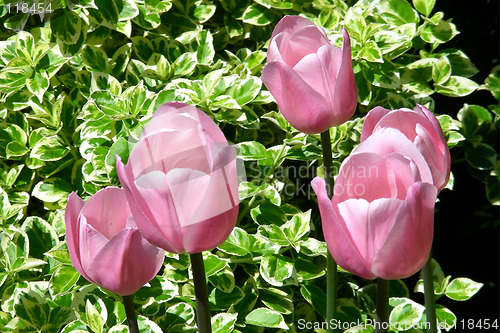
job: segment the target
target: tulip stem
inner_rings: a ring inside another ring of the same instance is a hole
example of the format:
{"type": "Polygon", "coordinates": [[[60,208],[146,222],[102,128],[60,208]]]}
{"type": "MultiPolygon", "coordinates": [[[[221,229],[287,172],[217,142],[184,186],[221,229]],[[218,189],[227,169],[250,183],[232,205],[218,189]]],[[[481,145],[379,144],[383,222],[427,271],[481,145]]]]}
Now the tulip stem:
{"type": "Polygon", "coordinates": [[[133,295],[128,295],[126,296],[122,296],[124,306],[127,319],[127,323],[129,328],[129,332],[132,333],[139,333],[138,325],[135,310],[133,303],[133,295]]]}
{"type": "MultiPolygon", "coordinates": [[[[327,291],[326,314],[326,319],[329,324],[334,321],[336,316],[337,300],[338,277],[337,270],[337,265],[330,252],[327,250],[327,291]]],[[[334,179],[333,178],[333,161],[330,134],[328,129],[327,131],[321,133],[321,143],[323,155],[324,175],[328,197],[331,199],[333,194],[334,179]]],[[[327,328],[326,333],[332,333],[335,331],[331,328],[327,328]]]]}
{"type": "Polygon", "coordinates": [[[432,268],[432,256],[428,256],[430,257],[422,269],[422,273],[424,285],[424,297],[426,310],[425,310],[427,322],[429,323],[427,327],[427,333],[437,333],[437,323],[435,301],[434,288],[432,268]]]}
{"type": "Polygon", "coordinates": [[[389,281],[381,278],[377,278],[377,287],[376,310],[376,316],[375,333],[384,333],[388,332],[389,324],[389,315],[388,311],[389,303],[389,281]]]}
{"type": "Polygon", "coordinates": [[[206,278],[204,266],[202,252],[198,253],[190,254],[191,264],[193,275],[194,289],[195,293],[198,330],[199,333],[211,333],[211,321],[210,308],[208,300],[208,295],[206,278]]]}

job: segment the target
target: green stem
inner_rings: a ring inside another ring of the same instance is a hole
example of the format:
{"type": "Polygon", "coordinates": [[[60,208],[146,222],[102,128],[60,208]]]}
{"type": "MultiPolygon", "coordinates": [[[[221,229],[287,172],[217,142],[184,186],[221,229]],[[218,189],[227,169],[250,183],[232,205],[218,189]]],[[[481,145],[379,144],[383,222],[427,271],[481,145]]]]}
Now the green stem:
{"type": "Polygon", "coordinates": [[[135,310],[133,303],[133,295],[129,295],[125,296],[122,296],[124,306],[127,318],[127,321],[130,333],[139,333],[139,332],[136,315],[135,310]]]}
{"type": "Polygon", "coordinates": [[[389,301],[389,281],[381,278],[377,278],[377,288],[376,311],[376,318],[375,333],[384,333],[388,332],[389,321],[388,320],[389,315],[388,311],[389,301]]]}
{"type": "Polygon", "coordinates": [[[194,289],[195,293],[198,330],[199,333],[211,333],[211,321],[210,308],[208,300],[208,295],[206,277],[205,273],[203,260],[202,253],[198,253],[190,254],[191,263],[193,274],[194,289]]]}
{"type": "Polygon", "coordinates": [[[426,311],[425,311],[428,324],[427,329],[427,333],[436,333],[437,331],[436,309],[435,304],[435,299],[433,282],[432,265],[432,256],[428,256],[430,257],[422,269],[422,273],[424,285],[424,295],[426,311]]]}
{"type": "MultiPolygon", "coordinates": [[[[337,265],[329,251],[327,253],[327,291],[326,314],[326,319],[329,324],[334,321],[336,316],[337,300],[337,286],[338,282],[337,265]]],[[[321,143],[323,155],[324,175],[328,197],[332,199],[334,182],[333,177],[333,163],[330,134],[328,129],[325,132],[321,133],[321,143]]],[[[332,333],[335,331],[331,328],[327,328],[327,333],[332,333]]]]}

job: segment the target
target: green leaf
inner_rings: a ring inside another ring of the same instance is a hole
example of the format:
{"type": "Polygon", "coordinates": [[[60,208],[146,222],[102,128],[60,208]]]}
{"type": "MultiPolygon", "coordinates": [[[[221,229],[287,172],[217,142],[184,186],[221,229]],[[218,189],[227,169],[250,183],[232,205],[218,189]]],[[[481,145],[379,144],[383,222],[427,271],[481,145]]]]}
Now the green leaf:
{"type": "Polygon", "coordinates": [[[294,309],[294,305],[290,295],[283,291],[279,289],[273,288],[265,288],[260,290],[259,291],[259,299],[269,308],[275,311],[286,315],[292,313],[294,309]]]}
{"type": "Polygon", "coordinates": [[[252,218],[257,224],[262,225],[267,225],[274,224],[278,226],[285,224],[286,218],[285,214],[280,207],[270,203],[266,202],[252,209],[250,213],[252,218]]]}
{"type": "Polygon", "coordinates": [[[435,84],[435,88],[437,92],[446,96],[455,97],[461,97],[466,96],[470,94],[476,90],[480,86],[476,82],[464,77],[452,75],[446,83],[442,84],[435,84]]]}
{"type": "Polygon", "coordinates": [[[198,36],[197,40],[198,44],[196,51],[197,57],[197,63],[204,65],[210,65],[213,61],[215,54],[215,50],[213,44],[213,38],[211,33],[207,30],[203,30],[198,36]]]}
{"type": "Polygon", "coordinates": [[[455,315],[448,309],[440,305],[436,305],[436,315],[438,322],[438,327],[447,331],[451,330],[456,325],[457,319],[455,315]]]}
{"type": "Polygon", "coordinates": [[[441,21],[436,25],[427,25],[422,32],[420,36],[426,42],[430,44],[438,45],[446,42],[450,40],[454,37],[459,33],[457,30],[455,25],[449,20],[447,21],[441,21]]]}
{"type": "Polygon", "coordinates": [[[276,286],[297,285],[297,274],[294,267],[293,262],[291,259],[282,255],[264,254],[261,259],[260,270],[261,277],[267,282],[272,285],[276,286]]]}
{"type": "Polygon", "coordinates": [[[26,82],[26,86],[30,92],[36,96],[40,102],[42,104],[43,96],[49,87],[50,85],[49,81],[49,77],[45,71],[40,71],[42,72],[35,72],[33,76],[29,79],[26,82]]]}
{"type": "Polygon", "coordinates": [[[420,321],[424,312],[425,307],[409,299],[405,298],[391,298],[390,301],[391,305],[395,306],[393,310],[391,311],[389,319],[392,327],[401,327],[406,328],[415,327],[420,321]]]}
{"type": "Polygon", "coordinates": [[[169,323],[170,327],[174,326],[178,324],[182,324],[184,325],[192,323],[195,317],[194,310],[190,304],[184,303],[179,303],[169,307],[166,311],[166,315],[165,322],[169,323]]]}
{"type": "Polygon", "coordinates": [[[216,10],[216,6],[213,4],[204,3],[200,3],[195,6],[193,12],[193,16],[200,22],[198,23],[203,23],[209,20],[214,14],[216,10]]]}
{"type": "Polygon", "coordinates": [[[211,322],[212,332],[215,333],[221,333],[232,332],[234,328],[234,325],[237,319],[238,314],[234,313],[219,313],[217,314],[211,318],[211,322]]]}
{"type": "Polygon", "coordinates": [[[385,0],[387,1],[382,1],[376,5],[377,10],[384,21],[392,25],[397,26],[402,25],[408,23],[418,23],[419,21],[418,13],[413,9],[409,2],[402,0],[385,0]]]}
{"type": "Polygon", "coordinates": [[[59,40],[66,44],[75,44],[79,40],[83,26],[81,18],[73,11],[69,10],[62,15],[54,19],[50,20],[50,26],[52,31],[59,40]]]}
{"type": "Polygon", "coordinates": [[[287,239],[294,248],[299,252],[301,247],[296,243],[309,233],[310,229],[310,224],[311,210],[304,213],[295,214],[290,220],[280,227],[285,235],[287,239]]]}
{"type": "Polygon", "coordinates": [[[323,290],[318,287],[314,285],[310,284],[311,285],[304,285],[299,289],[302,295],[307,302],[312,305],[316,312],[318,312],[321,316],[326,317],[326,294],[323,290]]]}
{"type": "Polygon", "coordinates": [[[438,84],[444,84],[450,78],[451,74],[451,66],[449,61],[447,57],[443,56],[438,61],[434,63],[432,71],[432,77],[435,83],[438,84]]]}
{"type": "Polygon", "coordinates": [[[229,236],[224,243],[217,247],[221,250],[221,251],[238,256],[245,256],[251,252],[251,245],[249,236],[247,232],[240,228],[235,227],[229,236]]]}
{"type": "Polygon", "coordinates": [[[422,14],[427,17],[430,15],[434,7],[436,0],[412,0],[414,7],[422,14]]]}
{"type": "Polygon", "coordinates": [[[482,170],[490,170],[494,168],[496,162],[498,157],[497,153],[494,148],[488,145],[483,143],[479,143],[479,144],[475,146],[468,146],[465,152],[465,157],[468,163],[475,168],[482,170]]]}
{"type": "Polygon", "coordinates": [[[87,323],[91,330],[96,333],[102,333],[105,321],[101,316],[101,314],[96,308],[90,301],[91,300],[87,299],[85,308],[86,320],[87,323]]]}
{"type": "Polygon", "coordinates": [[[26,233],[29,238],[30,242],[30,255],[35,258],[44,259],[44,253],[48,251],[56,245],[59,241],[58,236],[53,227],[46,221],[39,217],[34,217],[32,216],[27,218],[24,222],[22,226],[22,230],[26,233]]]}
{"type": "Polygon", "coordinates": [[[247,315],[245,319],[246,324],[258,326],[260,327],[277,328],[288,330],[290,328],[286,324],[283,316],[279,313],[270,309],[266,308],[257,308],[247,315]]]}
{"type": "Polygon", "coordinates": [[[483,285],[483,284],[474,281],[468,278],[456,278],[451,281],[446,289],[445,294],[448,298],[458,301],[463,301],[467,300],[476,294],[483,285]]]}
{"type": "Polygon", "coordinates": [[[52,295],[56,295],[63,294],[69,291],[77,282],[80,277],[80,273],[77,272],[72,266],[66,265],[61,265],[53,274],[51,280],[50,288],[52,295]]]}
{"type": "Polygon", "coordinates": [[[36,143],[31,150],[30,154],[30,158],[36,159],[47,162],[50,161],[56,161],[61,159],[69,153],[69,149],[60,137],[56,135],[52,135],[54,136],[45,137],[36,143]]]}
{"type": "Polygon", "coordinates": [[[119,17],[119,12],[116,4],[114,1],[100,0],[94,0],[95,5],[98,7],[98,14],[105,20],[102,24],[111,28],[115,27],[118,21],[119,17]]]}
{"type": "Polygon", "coordinates": [[[227,265],[227,263],[223,260],[219,259],[216,255],[206,254],[203,259],[204,263],[205,273],[207,277],[209,277],[224,269],[227,265]]]}
{"type": "Polygon", "coordinates": [[[87,66],[91,70],[95,70],[103,72],[106,72],[108,67],[108,58],[105,52],[100,48],[93,45],[86,45],[82,53],[82,59],[87,66]]]}
{"type": "Polygon", "coordinates": [[[250,141],[244,142],[239,143],[239,153],[240,157],[244,160],[263,160],[269,158],[270,155],[265,147],[260,143],[256,141],[250,141]]]}
{"type": "Polygon", "coordinates": [[[250,102],[256,98],[260,91],[262,86],[262,81],[257,77],[253,77],[243,80],[239,80],[234,83],[227,92],[227,94],[233,97],[237,101],[238,105],[242,106],[250,102]]]}
{"type": "Polygon", "coordinates": [[[275,15],[270,11],[264,7],[256,4],[252,4],[246,8],[243,14],[243,22],[249,24],[259,26],[264,26],[269,24],[275,19],[275,15]]]}
{"type": "Polygon", "coordinates": [[[174,70],[174,76],[189,76],[194,70],[197,64],[197,53],[195,52],[187,52],[179,56],[172,65],[172,67],[174,70]]]}
{"type": "Polygon", "coordinates": [[[37,198],[45,202],[55,202],[66,199],[72,190],[70,185],[64,180],[60,178],[51,178],[38,182],[33,189],[32,195],[37,198]]]}

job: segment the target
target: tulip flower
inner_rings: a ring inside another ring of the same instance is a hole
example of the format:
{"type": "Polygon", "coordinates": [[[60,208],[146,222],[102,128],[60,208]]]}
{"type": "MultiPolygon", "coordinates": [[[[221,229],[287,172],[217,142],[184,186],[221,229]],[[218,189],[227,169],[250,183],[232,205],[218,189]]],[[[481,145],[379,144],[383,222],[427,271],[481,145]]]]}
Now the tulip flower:
{"type": "Polygon", "coordinates": [[[332,200],[328,199],[324,182],[321,178],[316,177],[311,184],[317,196],[325,239],[332,256],[341,267],[364,278],[398,279],[410,276],[422,268],[429,256],[433,234],[433,215],[437,189],[432,183],[432,175],[423,157],[414,144],[401,132],[392,128],[382,128],[375,132],[357,147],[353,153],[343,161],[336,181],[332,200]]]}
{"type": "Polygon", "coordinates": [[[140,231],[151,243],[173,253],[197,253],[211,249],[223,243],[234,228],[238,212],[238,188],[236,170],[235,151],[227,142],[222,132],[208,115],[192,106],[176,102],[163,104],[153,115],[151,121],[146,125],[137,145],[131,150],[127,165],[117,158],[117,171],[120,181],[126,192],[134,218],[140,231]]]}
{"type": "Polygon", "coordinates": [[[348,120],[354,113],[357,103],[357,90],[352,65],[350,39],[347,31],[343,29],[343,44],[341,49],[333,46],[328,39],[324,31],[307,19],[297,16],[285,16],[276,26],[272,35],[267,54],[267,63],[262,72],[261,78],[268,89],[275,98],[281,112],[291,125],[300,131],[310,134],[323,132],[333,126],[337,126],[348,120]]]}
{"type": "Polygon", "coordinates": [[[133,294],[146,283],[153,279],[163,264],[164,251],[151,244],[142,236],[134,222],[123,190],[115,187],[108,187],[99,191],[86,202],[81,199],[74,192],[69,195],[65,213],[66,237],[70,258],[76,270],[87,280],[121,296],[127,296],[133,294]]]}
{"type": "Polygon", "coordinates": [[[373,133],[382,128],[391,127],[397,129],[403,133],[407,138],[413,142],[424,157],[431,171],[433,179],[433,183],[440,191],[447,185],[450,174],[450,153],[443,133],[439,123],[435,116],[425,106],[417,105],[413,110],[405,108],[392,111],[380,107],[376,107],[369,112],[365,118],[361,135],[361,143],[365,140],[373,133]]]}

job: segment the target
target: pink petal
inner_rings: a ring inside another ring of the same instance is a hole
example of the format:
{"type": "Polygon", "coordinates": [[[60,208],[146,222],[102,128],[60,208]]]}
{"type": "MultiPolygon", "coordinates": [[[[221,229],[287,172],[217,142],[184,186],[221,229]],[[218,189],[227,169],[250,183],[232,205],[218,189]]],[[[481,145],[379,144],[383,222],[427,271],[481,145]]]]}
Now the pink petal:
{"type": "Polygon", "coordinates": [[[179,222],[181,227],[185,227],[189,225],[196,224],[221,214],[232,209],[235,205],[233,198],[228,191],[228,189],[222,169],[217,170],[209,175],[196,170],[184,169],[175,169],[166,174],[167,181],[179,222]]]}
{"type": "Polygon", "coordinates": [[[166,173],[169,169],[187,167],[195,165],[201,170],[210,171],[210,166],[207,160],[206,145],[199,136],[200,132],[197,128],[191,128],[186,130],[157,132],[153,135],[147,136],[140,140],[130,153],[127,168],[131,168],[135,177],[156,170],[166,173]]]}
{"type": "Polygon", "coordinates": [[[318,198],[318,203],[321,216],[323,232],[329,250],[335,260],[341,267],[366,279],[372,279],[376,277],[370,270],[350,235],[345,223],[336,206],[332,206],[331,202],[327,195],[324,181],[320,177],[315,177],[311,184],[318,198]]]}
{"type": "Polygon", "coordinates": [[[297,31],[310,26],[315,26],[315,24],[309,20],[305,18],[299,16],[293,15],[285,15],[278,23],[275,27],[272,34],[271,39],[272,39],[278,34],[284,32],[291,35],[297,31]]]}
{"type": "Polygon", "coordinates": [[[408,190],[408,195],[397,216],[396,221],[392,229],[389,233],[385,243],[377,253],[371,270],[378,276],[385,279],[398,279],[407,277],[415,273],[422,268],[429,256],[433,235],[433,228],[434,206],[437,194],[437,188],[431,184],[425,183],[417,183],[408,190]]]}
{"type": "Polygon", "coordinates": [[[378,199],[372,202],[368,202],[362,199],[349,199],[349,200],[339,203],[338,208],[353,243],[357,248],[367,267],[371,267],[376,253],[381,248],[394,224],[396,216],[403,202],[402,200],[392,199],[378,199]]]}
{"type": "Polygon", "coordinates": [[[397,198],[403,200],[406,198],[406,192],[408,188],[420,179],[418,172],[412,166],[412,161],[399,154],[393,153],[383,156],[368,152],[361,153],[353,153],[342,163],[340,171],[334,186],[334,194],[333,203],[337,204],[352,198],[361,198],[370,202],[380,198],[397,198]]]}
{"type": "Polygon", "coordinates": [[[343,33],[342,60],[336,81],[334,97],[334,108],[335,118],[333,126],[337,126],[348,120],[353,114],[357,105],[357,88],[353,71],[352,62],[350,40],[349,35],[344,27],[343,33]]]}
{"type": "Polygon", "coordinates": [[[424,182],[433,183],[432,176],[428,165],[424,158],[415,145],[402,133],[398,130],[393,128],[381,128],[372,134],[355,149],[354,153],[368,152],[383,155],[387,155],[391,153],[396,153],[404,156],[413,161],[417,165],[421,179],[424,182]]]}
{"type": "Polygon", "coordinates": [[[87,223],[85,216],[81,216],[80,232],[80,236],[79,240],[81,245],[80,250],[81,264],[83,268],[88,275],[92,279],[91,282],[95,283],[96,280],[94,278],[89,272],[89,268],[94,260],[97,253],[110,241],[91,225],[87,223]]]}
{"type": "Polygon", "coordinates": [[[317,53],[312,53],[307,55],[298,62],[292,69],[308,84],[315,90],[319,92],[328,102],[333,111],[333,99],[337,76],[341,61],[341,50],[330,45],[325,45],[320,47],[317,53]]]}
{"type": "Polygon", "coordinates": [[[153,244],[173,253],[183,253],[182,242],[183,234],[179,220],[177,211],[167,184],[166,175],[159,171],[153,171],[136,179],[135,184],[131,187],[131,191],[135,199],[142,214],[134,214],[134,218],[141,233],[153,244]]]}
{"type": "MultiPolygon", "coordinates": [[[[147,240],[153,244],[162,248],[167,251],[174,253],[182,253],[182,247],[180,244],[179,234],[176,232],[174,239],[176,241],[175,245],[170,243],[170,240],[166,239],[160,230],[160,227],[154,216],[155,216],[148,206],[149,202],[144,199],[138,189],[137,189],[131,169],[126,167],[119,158],[117,160],[116,168],[120,181],[124,188],[131,211],[134,217],[135,222],[143,235],[147,240]]],[[[162,209],[164,205],[157,207],[151,207],[154,209],[162,209]]],[[[166,183],[163,181],[159,181],[160,186],[166,183]]],[[[162,200],[161,197],[154,200],[162,200]]]]}
{"type": "Polygon", "coordinates": [[[374,131],[377,124],[380,120],[381,119],[391,111],[382,107],[378,106],[368,112],[364,119],[361,135],[360,141],[362,142],[366,140],[368,136],[372,134],[374,131]]]}
{"type": "MultiPolygon", "coordinates": [[[[208,144],[212,142],[227,142],[227,141],[223,133],[215,123],[207,114],[192,106],[181,102],[170,102],[162,105],[153,115],[152,119],[159,117],[161,118],[164,114],[171,113],[175,115],[181,115],[188,116],[195,120],[199,129],[202,131],[204,138],[204,143],[208,144]]],[[[178,129],[177,125],[170,125],[163,122],[157,122],[155,119],[154,124],[159,124],[160,127],[164,126],[169,128],[178,129]]]]}
{"type": "Polygon", "coordinates": [[[184,230],[184,235],[183,244],[185,252],[190,254],[204,251],[211,250],[220,245],[226,240],[235,226],[238,214],[239,207],[236,205],[228,211],[198,223],[189,225],[183,228],[184,230]]]}
{"type": "MultiPolygon", "coordinates": [[[[282,60],[291,67],[293,67],[304,57],[309,54],[318,52],[318,49],[322,46],[326,45],[331,46],[330,42],[327,38],[322,30],[316,26],[308,26],[298,30],[287,38],[286,37],[278,38],[282,35],[278,35],[276,39],[276,44],[282,60]]],[[[275,59],[268,59],[272,61],[275,59]]]]}
{"type": "Polygon", "coordinates": [[[71,261],[76,270],[89,281],[90,279],[85,272],[82,266],[80,256],[80,226],[79,213],[86,203],[73,191],[68,197],[65,213],[66,241],[71,261]]]}
{"type": "Polygon", "coordinates": [[[90,198],[82,209],[80,215],[85,216],[87,223],[97,230],[106,238],[110,239],[124,228],[128,217],[131,213],[124,191],[120,188],[114,187],[107,187],[98,191],[90,198]]]}
{"type": "Polygon", "coordinates": [[[287,65],[279,60],[275,62],[268,63],[263,70],[261,78],[270,92],[272,93],[276,100],[281,112],[288,121],[298,130],[308,134],[320,133],[329,128],[333,117],[332,111],[326,99],[309,85],[295,72],[287,65]]]}
{"type": "Polygon", "coordinates": [[[146,241],[141,235],[138,229],[134,228],[125,228],[107,243],[96,256],[89,270],[89,274],[95,279],[96,283],[113,292],[120,295],[130,295],[134,293],[146,283],[153,279],[163,264],[164,252],[146,241]]]}

